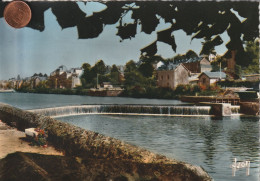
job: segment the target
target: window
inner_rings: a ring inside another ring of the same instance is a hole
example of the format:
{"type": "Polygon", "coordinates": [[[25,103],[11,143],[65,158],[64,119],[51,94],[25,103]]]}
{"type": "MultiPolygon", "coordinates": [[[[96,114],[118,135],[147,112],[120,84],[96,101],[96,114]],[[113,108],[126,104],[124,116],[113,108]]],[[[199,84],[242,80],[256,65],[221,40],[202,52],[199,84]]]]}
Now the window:
{"type": "Polygon", "coordinates": [[[161,75],[161,80],[163,80],[163,75],[161,75]]]}
{"type": "Polygon", "coordinates": [[[171,76],[167,75],[168,80],[171,78],[169,77],[171,76]]]}

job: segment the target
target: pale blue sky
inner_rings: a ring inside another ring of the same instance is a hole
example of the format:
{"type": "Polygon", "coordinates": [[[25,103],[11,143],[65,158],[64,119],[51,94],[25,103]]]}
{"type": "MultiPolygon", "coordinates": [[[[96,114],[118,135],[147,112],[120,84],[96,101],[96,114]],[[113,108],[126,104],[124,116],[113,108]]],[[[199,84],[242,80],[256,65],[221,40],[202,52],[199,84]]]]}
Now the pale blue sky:
{"type": "MultiPolygon", "coordinates": [[[[149,35],[140,32],[140,25],[138,28],[138,33],[135,38],[121,42],[120,41],[120,37],[116,36],[117,29],[115,27],[118,25],[109,25],[105,26],[104,30],[98,38],[90,39],[78,39],[77,31],[76,27],[66,29],[62,30],[55,18],[50,9],[45,12],[45,30],[42,32],[29,28],[15,29],[6,24],[3,18],[0,19],[0,80],[8,79],[12,77],[17,77],[18,73],[22,77],[32,76],[35,73],[46,73],[48,74],[61,65],[65,65],[69,68],[75,67],[79,67],[85,62],[90,63],[92,66],[97,60],[102,59],[108,65],[116,64],[119,65],[123,65],[128,61],[132,59],[136,61],[139,59],[140,53],[140,49],[148,45],[156,39],[156,31],[149,35]]],[[[174,52],[169,45],[162,43],[157,43],[158,47],[157,55],[161,55],[165,58],[169,58],[174,56],[179,53],[184,53],[188,50],[191,49],[198,53],[200,52],[202,40],[194,39],[192,42],[190,37],[189,37],[182,30],[174,32],[177,46],[177,52],[174,52]]],[[[86,12],[88,16],[94,11],[99,11],[105,7],[99,3],[91,2],[85,7],[84,3],[79,3],[82,10],[86,12]]],[[[225,32],[222,36],[224,42],[222,45],[215,48],[218,54],[223,54],[226,50],[225,44],[229,39],[225,32]]],[[[167,28],[171,26],[161,21],[159,26],[157,27],[157,31],[167,28]]],[[[130,14],[125,17],[125,21],[129,21],[130,14]]]]}

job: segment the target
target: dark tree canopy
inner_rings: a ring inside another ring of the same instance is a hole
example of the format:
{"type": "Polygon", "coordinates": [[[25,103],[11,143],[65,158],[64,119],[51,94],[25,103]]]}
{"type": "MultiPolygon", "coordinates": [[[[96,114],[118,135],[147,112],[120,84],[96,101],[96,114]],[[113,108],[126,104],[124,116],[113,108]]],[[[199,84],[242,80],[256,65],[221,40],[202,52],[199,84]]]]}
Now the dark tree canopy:
{"type": "MultiPolygon", "coordinates": [[[[102,11],[96,12],[89,17],[81,10],[76,2],[27,2],[32,10],[32,19],[28,27],[41,31],[45,29],[44,20],[44,11],[50,8],[56,17],[59,24],[62,28],[76,27],[78,31],[78,37],[81,39],[94,38],[99,36],[105,25],[118,23],[118,30],[117,34],[122,40],[127,39],[134,38],[137,33],[137,25],[141,25],[141,31],[147,34],[150,34],[155,31],[161,19],[171,24],[169,28],[164,30],[157,31],[157,39],[148,46],[141,49],[142,54],[148,56],[154,56],[157,52],[157,41],[163,42],[171,46],[174,52],[178,45],[175,44],[174,31],[179,30],[183,30],[187,35],[191,35],[192,39],[197,38],[199,39],[204,38],[208,40],[202,46],[201,55],[209,51],[216,46],[224,43],[219,35],[226,31],[230,37],[230,41],[226,44],[227,50],[237,50],[238,54],[243,55],[244,51],[243,46],[243,41],[254,41],[259,35],[258,27],[259,23],[258,2],[180,2],[146,2],[142,1],[134,2],[119,1],[121,2],[101,2],[108,7],[102,11]],[[128,11],[132,13],[132,22],[123,24],[123,18],[128,11]],[[245,19],[242,23],[232,11],[237,11],[239,15],[245,19]]],[[[2,17],[4,8],[7,3],[0,2],[0,17],[2,17]]],[[[226,52],[228,57],[230,51],[226,52]]]]}

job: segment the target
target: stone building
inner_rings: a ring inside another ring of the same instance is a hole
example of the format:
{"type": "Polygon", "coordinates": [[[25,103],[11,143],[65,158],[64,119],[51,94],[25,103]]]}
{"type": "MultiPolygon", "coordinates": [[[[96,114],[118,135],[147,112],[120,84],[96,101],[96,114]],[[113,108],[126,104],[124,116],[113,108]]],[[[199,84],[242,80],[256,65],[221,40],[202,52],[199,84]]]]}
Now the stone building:
{"type": "Polygon", "coordinates": [[[205,72],[201,73],[198,77],[199,78],[198,83],[200,86],[204,86],[208,87],[212,84],[215,83],[220,80],[224,80],[226,78],[226,74],[223,72],[205,72]]]}
{"type": "Polygon", "coordinates": [[[194,57],[196,58],[191,58],[184,62],[183,63],[184,66],[192,73],[196,73],[207,72],[205,71],[209,72],[213,69],[212,68],[210,61],[205,57],[194,57]]]}
{"type": "Polygon", "coordinates": [[[177,86],[183,84],[181,85],[189,84],[189,77],[190,71],[182,64],[177,64],[179,65],[174,64],[170,64],[165,68],[167,69],[160,68],[159,67],[157,71],[158,77],[158,83],[157,81],[158,87],[161,87],[175,89],[177,86]]]}
{"type": "Polygon", "coordinates": [[[41,83],[39,82],[46,81],[48,77],[42,76],[37,76],[32,79],[33,81],[32,80],[33,88],[35,88],[41,83]]]}
{"type": "Polygon", "coordinates": [[[80,78],[83,72],[83,69],[81,68],[71,68],[69,71],[64,65],[60,65],[55,71],[51,72],[50,76],[49,81],[51,81],[51,87],[56,89],[57,88],[68,88],[66,89],[74,88],[77,86],[81,86],[82,84],[80,78]]]}

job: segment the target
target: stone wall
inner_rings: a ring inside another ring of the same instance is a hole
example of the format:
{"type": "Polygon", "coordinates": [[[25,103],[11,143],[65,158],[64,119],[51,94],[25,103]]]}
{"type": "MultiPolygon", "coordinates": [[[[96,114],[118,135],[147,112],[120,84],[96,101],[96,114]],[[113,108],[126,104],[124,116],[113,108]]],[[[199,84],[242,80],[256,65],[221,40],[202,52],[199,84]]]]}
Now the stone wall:
{"type": "Polygon", "coordinates": [[[259,102],[240,102],[240,109],[241,113],[248,115],[259,115],[260,109],[259,102]]]}
{"type": "Polygon", "coordinates": [[[198,105],[211,106],[210,114],[214,115],[218,117],[227,116],[231,116],[232,113],[231,108],[231,104],[225,103],[214,103],[204,102],[200,102],[202,103],[198,103],[200,104],[198,105]]]}
{"type": "MultiPolygon", "coordinates": [[[[195,166],[179,161],[169,159],[164,156],[156,154],[141,148],[131,145],[110,137],[107,137],[95,132],[86,130],[45,116],[18,109],[5,104],[0,104],[0,119],[10,125],[15,126],[20,130],[24,131],[25,128],[34,127],[40,127],[45,129],[48,133],[48,141],[53,144],[57,148],[63,150],[67,156],[72,156],[79,157],[83,159],[95,159],[118,160],[140,163],[171,165],[180,168],[182,177],[193,178],[196,180],[212,180],[209,176],[201,167],[195,166]]],[[[171,170],[176,176],[180,174],[180,169],[171,170]]]]}

